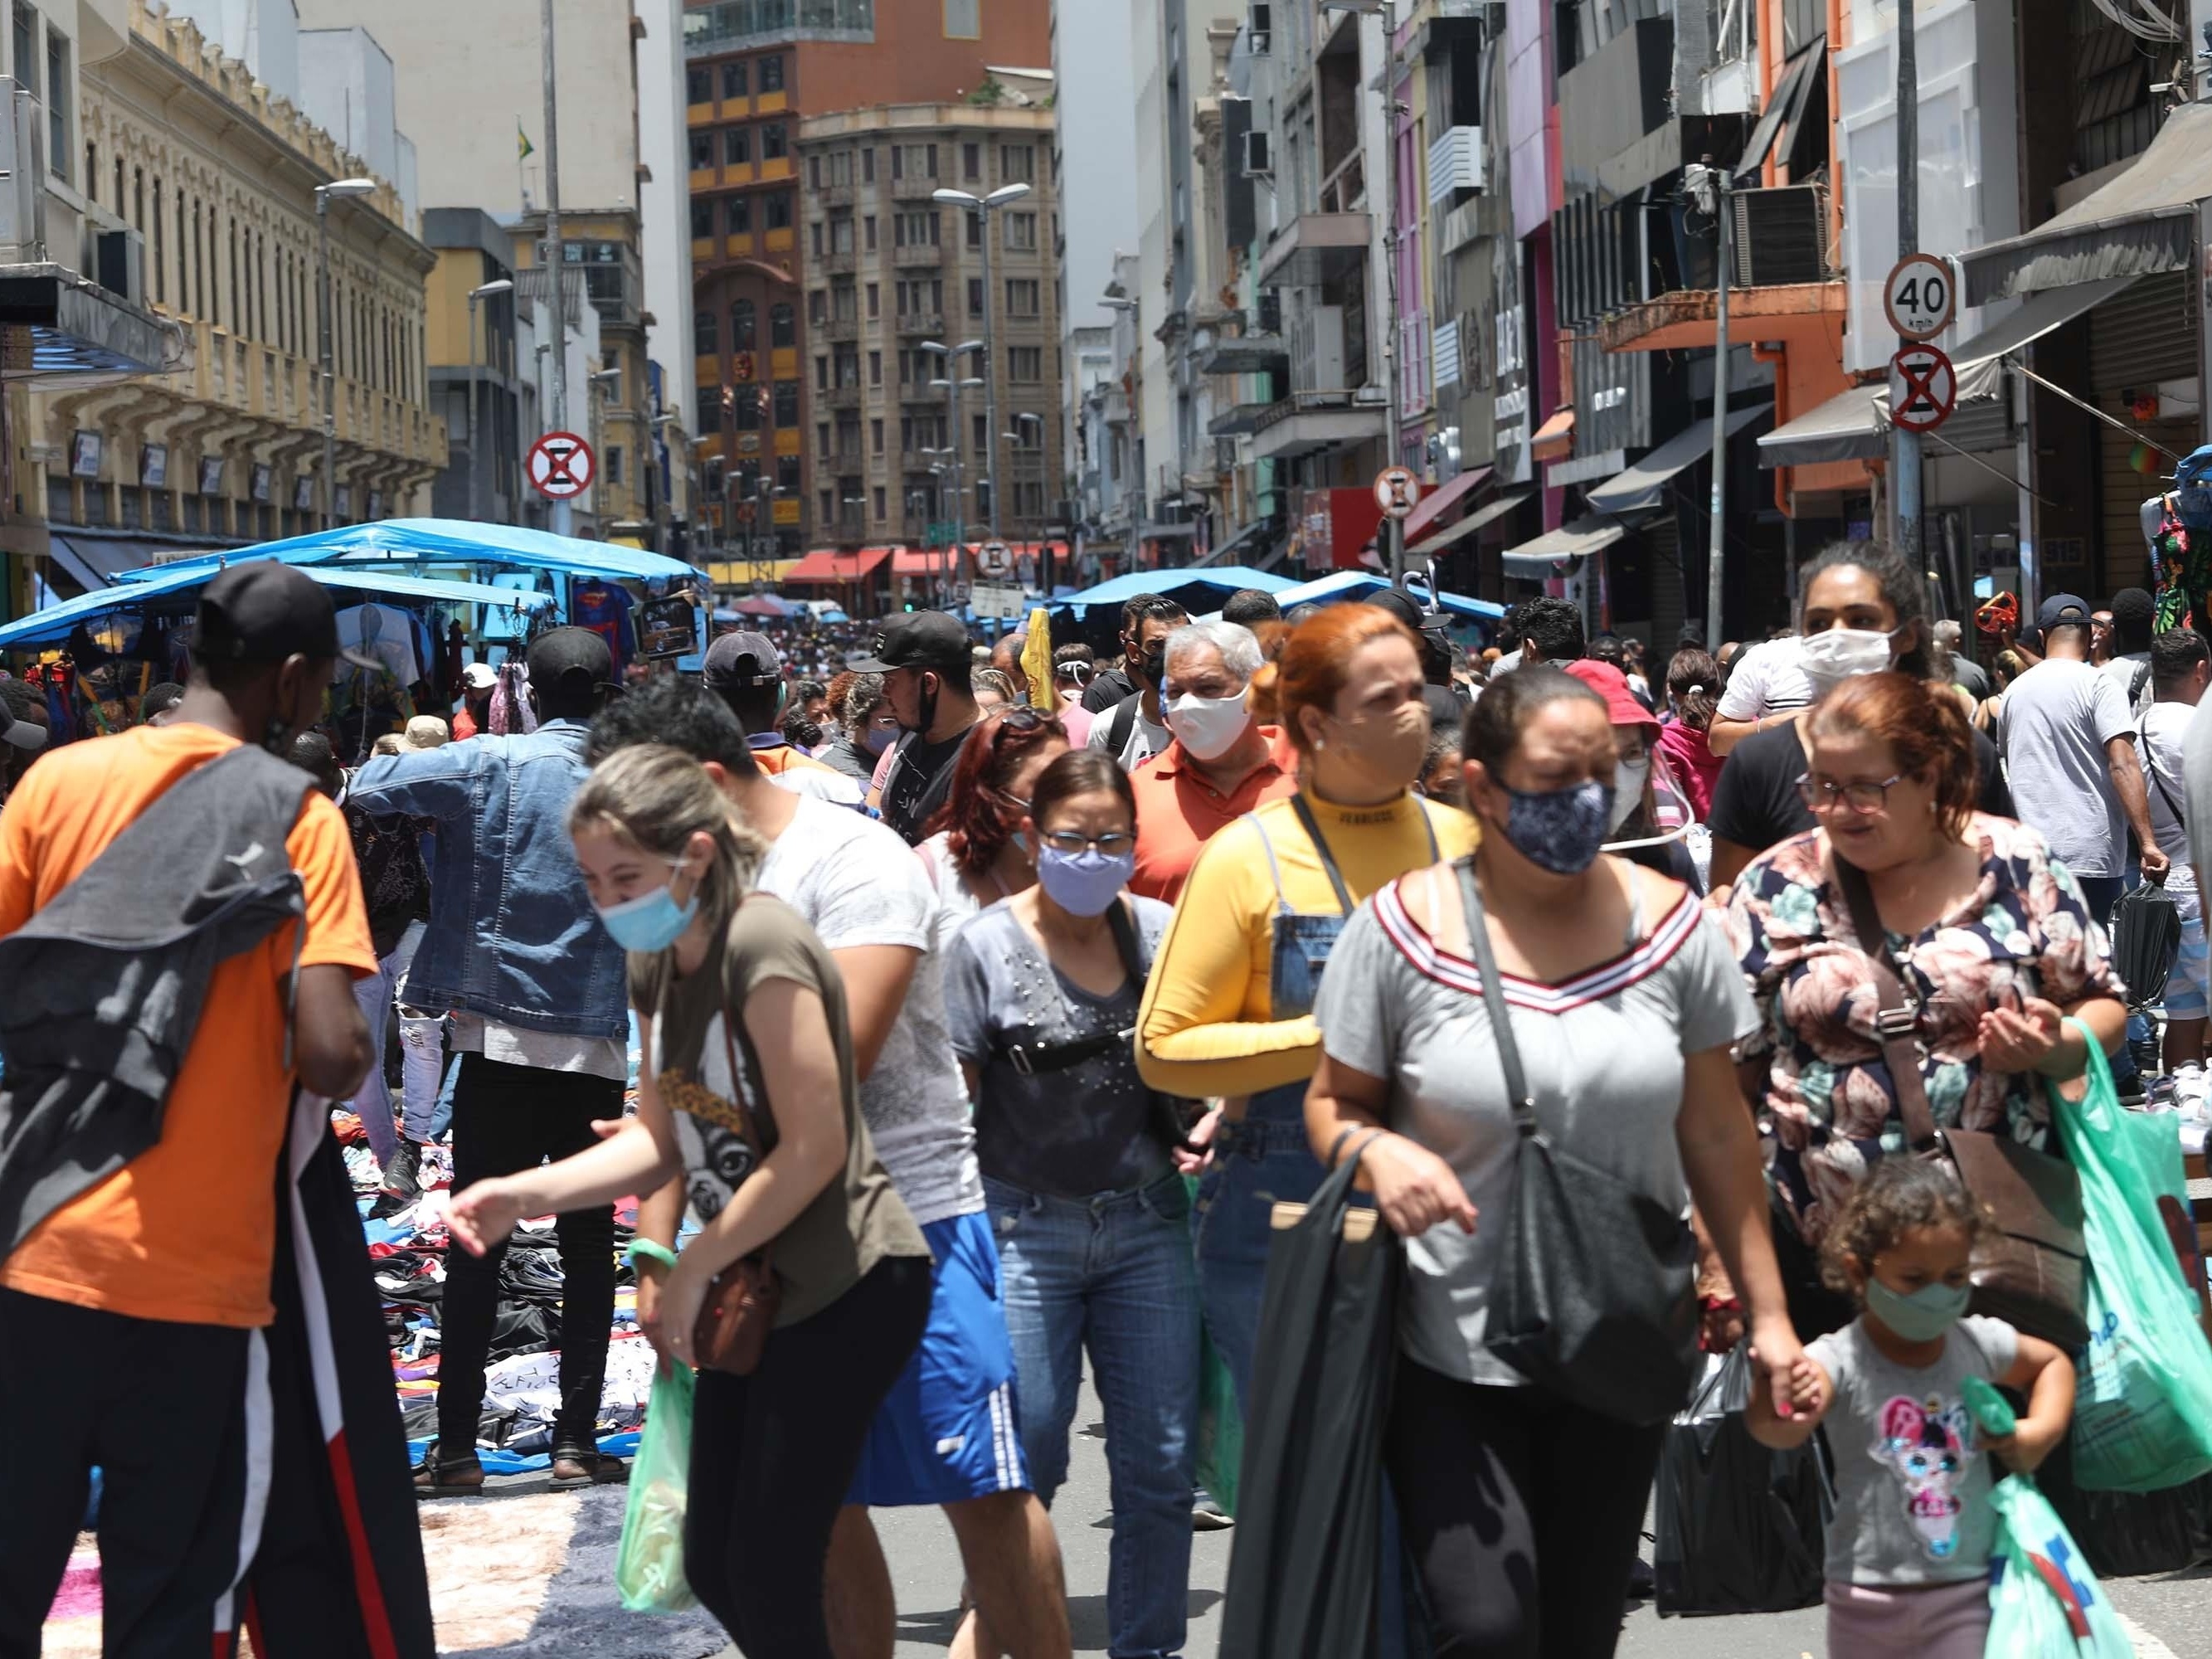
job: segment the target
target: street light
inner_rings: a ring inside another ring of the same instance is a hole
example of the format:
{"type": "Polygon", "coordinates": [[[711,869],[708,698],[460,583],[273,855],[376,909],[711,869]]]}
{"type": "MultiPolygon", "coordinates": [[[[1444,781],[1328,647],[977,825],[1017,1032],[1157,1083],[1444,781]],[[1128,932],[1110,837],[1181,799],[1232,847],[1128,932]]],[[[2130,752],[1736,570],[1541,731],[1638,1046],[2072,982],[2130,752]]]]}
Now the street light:
{"type": "Polygon", "coordinates": [[[333,348],[331,286],[328,231],[328,208],[331,199],[370,195],[380,187],[377,180],[368,177],[334,180],[317,186],[314,191],[319,235],[319,281],[321,301],[319,356],[323,396],[323,489],[326,527],[335,524],[335,441],[333,348]]]}
{"type": "Polygon", "coordinates": [[[477,339],[477,308],[480,301],[514,291],[513,280],[503,278],[483,283],[467,294],[470,373],[469,384],[468,442],[469,446],[468,510],[471,519],[483,519],[478,501],[478,403],[477,339]]]}
{"type": "Polygon", "coordinates": [[[939,204],[956,206],[976,215],[979,219],[981,259],[983,295],[983,335],[980,344],[987,370],[986,465],[991,491],[989,528],[994,539],[999,539],[1000,526],[1000,496],[998,470],[997,412],[995,390],[997,375],[991,348],[995,307],[991,262],[990,214],[1029,197],[1033,191],[1029,183],[1013,183],[980,197],[969,192],[947,188],[933,191],[933,199],[939,204]]]}

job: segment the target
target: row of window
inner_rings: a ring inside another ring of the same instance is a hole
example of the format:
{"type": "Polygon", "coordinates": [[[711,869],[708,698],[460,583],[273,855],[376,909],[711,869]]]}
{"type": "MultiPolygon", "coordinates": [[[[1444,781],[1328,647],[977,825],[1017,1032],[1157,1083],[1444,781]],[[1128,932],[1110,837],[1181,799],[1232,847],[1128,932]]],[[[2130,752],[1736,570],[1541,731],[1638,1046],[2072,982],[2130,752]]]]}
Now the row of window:
{"type": "MultiPolygon", "coordinates": [[[[785,90],[784,59],[780,54],[726,62],[720,66],[720,96],[726,100],[749,97],[755,86],[763,94],[785,90]]],[[[706,67],[693,67],[686,73],[687,104],[696,106],[714,102],[716,71],[706,67]]]]}
{"type": "MultiPolygon", "coordinates": [[[[842,485],[817,489],[818,521],[823,525],[858,519],[860,506],[871,506],[874,522],[887,521],[888,494],[885,487],[875,486],[867,498],[843,492],[853,486],[842,485]]],[[[1042,520],[1045,514],[1044,485],[1041,481],[1014,481],[1012,495],[1013,511],[1018,519],[1042,520]]],[[[939,510],[937,488],[915,484],[905,490],[904,505],[908,517],[933,520],[939,510]]],[[[978,479],[975,484],[981,515],[988,517],[988,481],[978,479]]]]}
{"type": "MultiPolygon", "coordinates": [[[[834,282],[830,288],[812,289],[809,295],[809,322],[817,327],[830,320],[855,321],[863,314],[872,321],[880,317],[881,285],[873,282],[857,286],[849,281],[834,282]]],[[[897,315],[943,313],[943,283],[941,279],[902,281],[896,284],[897,315]]],[[[1042,288],[1039,279],[1014,277],[1005,279],[1005,303],[1000,316],[1019,319],[1040,319],[1042,288]]],[[[973,319],[983,316],[985,291],[981,276],[967,279],[967,314],[973,319]]]]}
{"type": "MultiPolygon", "coordinates": [[[[878,161],[876,148],[866,146],[812,154],[808,158],[809,185],[813,190],[876,182],[878,161]]],[[[939,175],[939,146],[933,142],[891,145],[890,167],[892,178],[936,179],[939,175]]],[[[1036,182],[1036,146],[1029,143],[1002,143],[998,146],[998,185],[1036,182]]],[[[984,145],[980,141],[959,143],[959,179],[963,183],[984,184],[984,145]]]]}
{"type": "MultiPolygon", "coordinates": [[[[860,356],[858,347],[839,346],[830,354],[814,357],[817,392],[828,392],[834,386],[843,389],[860,386],[860,356]]],[[[902,386],[926,386],[943,375],[943,360],[936,354],[916,348],[900,350],[895,354],[897,384],[902,386]]],[[[1041,383],[1043,377],[1042,347],[1013,346],[1006,349],[1007,372],[1010,381],[1024,384],[1041,383]]],[[[884,383],[884,353],[872,349],[867,353],[867,386],[879,388],[884,383]]]]}
{"type": "Polygon", "coordinates": [[[760,195],[735,195],[721,198],[694,197],[690,203],[691,235],[696,240],[708,240],[715,234],[718,217],[730,235],[748,235],[754,229],[757,216],[764,229],[788,229],[793,224],[793,199],[789,191],[775,191],[760,195]],[[760,212],[756,216],[755,201],[760,204],[760,212]]]}
{"type": "MultiPolygon", "coordinates": [[[[277,508],[273,503],[233,500],[226,496],[83,481],[82,486],[82,516],[71,479],[50,476],[47,480],[47,520],[52,525],[138,529],[266,540],[313,532],[324,527],[324,517],[318,509],[277,508]]],[[[350,487],[342,485],[342,502],[349,506],[350,487]]],[[[351,514],[341,515],[341,522],[357,521],[351,514]]]]}
{"type": "MultiPolygon", "coordinates": [[[[944,416],[904,416],[899,422],[900,453],[909,456],[942,453],[946,446],[947,424],[944,416]]],[[[817,454],[823,459],[860,458],[860,427],[857,421],[845,420],[837,425],[834,446],[830,422],[817,422],[817,454]]],[[[1012,447],[1018,451],[1037,451],[1042,446],[1041,429],[1034,422],[1019,425],[1019,440],[1012,447]]],[[[881,417],[869,420],[869,453],[878,458],[885,456],[886,423],[881,417]]],[[[973,416],[970,430],[973,452],[981,455],[988,443],[988,416],[980,411],[973,416]]]]}
{"type": "MultiPolygon", "coordinates": [[[[757,349],[757,305],[750,298],[739,298],[732,301],[730,309],[731,349],[742,352],[757,349]]],[[[769,307],[771,348],[793,348],[797,344],[795,311],[792,304],[781,302],[769,307]]],[[[704,307],[695,312],[696,350],[702,355],[714,355],[721,349],[718,313],[704,307]]]]}
{"type": "Polygon", "coordinates": [[[781,121],[695,131],[689,136],[689,166],[692,172],[711,169],[720,161],[729,166],[750,166],[757,155],[763,161],[784,159],[788,154],[787,126],[781,121]]]}
{"type": "Polygon", "coordinates": [[[726,422],[733,431],[757,431],[769,417],[776,429],[796,428],[799,423],[799,383],[795,380],[780,380],[771,384],[699,386],[696,395],[701,433],[720,432],[726,422]]]}
{"type": "MultiPolygon", "coordinates": [[[[810,226],[811,253],[818,259],[827,253],[874,252],[878,249],[878,220],[874,215],[861,216],[858,220],[849,211],[836,212],[810,226]]],[[[933,210],[902,210],[893,216],[894,241],[897,246],[941,246],[941,216],[933,210]]],[[[1001,247],[1011,252],[1035,252],[1037,247],[1038,216],[1033,212],[1001,214],[1001,247]]],[[[966,222],[964,246],[970,250],[981,250],[983,216],[970,213],[962,215],[966,222]]]]}

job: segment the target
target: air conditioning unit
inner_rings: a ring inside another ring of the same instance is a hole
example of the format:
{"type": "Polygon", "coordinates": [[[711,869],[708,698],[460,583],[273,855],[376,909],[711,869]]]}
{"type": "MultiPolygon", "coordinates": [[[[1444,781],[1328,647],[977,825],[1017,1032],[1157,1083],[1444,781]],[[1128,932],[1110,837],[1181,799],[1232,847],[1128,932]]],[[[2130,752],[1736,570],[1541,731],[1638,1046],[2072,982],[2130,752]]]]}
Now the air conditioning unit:
{"type": "Polygon", "coordinates": [[[1820,283],[1828,279],[1828,218],[1825,191],[1814,184],[1733,191],[1729,201],[1734,215],[1734,283],[1743,286],[1769,286],[1820,283]]]}
{"type": "Polygon", "coordinates": [[[1272,46],[1272,5],[1262,0],[1254,0],[1249,14],[1250,50],[1254,56],[1266,56],[1270,54],[1272,46]]]}
{"type": "Polygon", "coordinates": [[[1243,136],[1243,173],[1245,177],[1273,177],[1271,135],[1263,131],[1247,131],[1243,136]]]}

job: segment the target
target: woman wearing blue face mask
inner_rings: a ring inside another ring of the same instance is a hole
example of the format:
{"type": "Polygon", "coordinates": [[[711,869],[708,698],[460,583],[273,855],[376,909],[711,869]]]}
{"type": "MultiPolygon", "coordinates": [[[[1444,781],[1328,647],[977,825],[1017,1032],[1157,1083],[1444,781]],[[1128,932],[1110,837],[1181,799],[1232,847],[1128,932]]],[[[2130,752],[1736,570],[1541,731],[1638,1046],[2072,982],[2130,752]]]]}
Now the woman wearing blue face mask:
{"type": "Polygon", "coordinates": [[[763,846],[696,761],[670,748],[646,745],[620,750],[595,769],[571,804],[568,825],[592,902],[611,936],[629,951],[629,994],[645,1054],[636,1116],[595,1147],[554,1164],[472,1185],[453,1198],[449,1221],[455,1243],[478,1256],[500,1246],[520,1219],[652,1192],[679,1176],[700,1228],[662,1281],[658,1345],[666,1364],[693,1364],[695,1323],[720,1272],[765,1252],[780,1297],[757,1367],[743,1376],[702,1369],[696,1393],[684,1559],[685,1579],[744,1652],[832,1659],[823,1595],[829,1541],[876,1413],[921,1338],[932,1298],[928,1245],[880,1164],[858,1106],[857,1073],[840,971],[811,930],[782,902],[750,889],[763,846]]]}
{"type": "Polygon", "coordinates": [[[866,784],[884,753],[896,741],[900,729],[885,698],[883,676],[848,671],[829,683],[828,710],[836,726],[836,739],[817,752],[816,758],[866,784]]]}
{"type": "Polygon", "coordinates": [[[1749,1304],[1758,1367],[1791,1400],[1801,1358],[1775,1266],[1755,1133],[1736,1085],[1729,1048],[1757,1018],[1725,939],[1682,884],[1607,855],[1620,768],[1606,702],[1576,678],[1540,664],[1493,680],[1467,720],[1462,772],[1468,807],[1483,830],[1472,859],[1435,862],[1384,885],[1355,913],[1337,944],[1315,1007],[1323,1050],[1304,1110],[1312,1147],[1324,1159],[1342,1156],[1346,1138],[1386,1131],[1364,1148],[1360,1176],[1406,1249],[1407,1270],[1386,1452],[1407,1552],[1423,1578],[1437,1651],[1595,1659],[1612,1653],[1664,1427],[1620,1422],[1528,1381],[1489,1348],[1491,1307],[1511,1235],[1517,1133],[1469,929],[1486,925],[1535,1114],[1554,1146],[1605,1170],[1671,1215],[1693,1194],[1749,1304]],[[1479,911],[1462,896],[1467,870],[1480,898],[1479,911]]]}
{"type": "Polygon", "coordinates": [[[1199,1310],[1185,1188],[1170,1155],[1178,1120],[1136,1073],[1132,1037],[1147,969],[1170,915],[1167,906],[1124,893],[1134,865],[1135,809],[1127,776],[1111,755],[1089,749],[1061,754],[1036,778],[1019,830],[1036,883],[969,920],[946,951],[947,1022],[975,1105],[976,1149],[1003,1267],[1006,1315],[1018,1369],[1018,1426],[1035,1490],[1048,1505],[1065,1474],[1085,1349],[1104,1411],[1114,1519],[1108,1599],[1111,1652],[1177,1654],[1185,1639],[1199,1364],[1199,1310]]]}

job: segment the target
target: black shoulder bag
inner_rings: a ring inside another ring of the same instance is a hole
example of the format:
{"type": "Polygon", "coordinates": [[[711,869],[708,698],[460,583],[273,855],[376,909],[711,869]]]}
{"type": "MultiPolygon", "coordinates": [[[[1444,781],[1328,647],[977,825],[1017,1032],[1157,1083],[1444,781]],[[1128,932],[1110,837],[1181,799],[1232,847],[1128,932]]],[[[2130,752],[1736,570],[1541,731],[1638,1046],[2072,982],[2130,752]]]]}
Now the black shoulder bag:
{"type": "Polygon", "coordinates": [[[1455,862],[1471,949],[1478,964],[1517,1134],[1513,1198],[1500,1266],[1491,1289],[1487,1349],[1533,1382],[1598,1414],[1641,1426],[1665,1422],[1684,1406],[1695,1376],[1697,1311],[1692,1290],[1696,1251],[1694,1236],[1681,1214],[1557,1144],[1543,1127],[1526,1081],[1470,856],[1455,862]]]}

